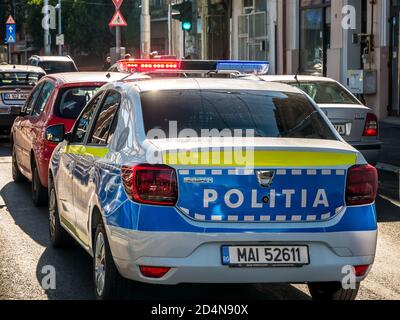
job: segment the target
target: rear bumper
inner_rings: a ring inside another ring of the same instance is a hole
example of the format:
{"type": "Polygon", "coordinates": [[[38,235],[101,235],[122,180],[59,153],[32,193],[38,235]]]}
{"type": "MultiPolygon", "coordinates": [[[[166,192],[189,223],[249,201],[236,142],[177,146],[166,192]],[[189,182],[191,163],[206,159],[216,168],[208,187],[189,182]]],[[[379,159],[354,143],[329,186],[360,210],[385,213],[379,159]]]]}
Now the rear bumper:
{"type": "MultiPolygon", "coordinates": [[[[137,281],[149,283],[172,285],[183,283],[297,283],[333,281],[340,282],[347,274],[343,267],[361,265],[373,265],[377,238],[377,231],[322,233],[265,233],[249,234],[245,233],[231,234],[212,233],[208,234],[190,233],[165,233],[141,232],[112,227],[108,227],[109,238],[114,260],[122,276],[137,281]],[[309,246],[310,261],[309,265],[297,268],[286,267],[236,268],[231,268],[222,264],[221,245],[272,245],[305,245],[309,246]],[[140,265],[148,266],[171,267],[170,271],[160,279],[152,279],[144,277],[139,270],[140,265]]],[[[355,280],[359,281],[364,280],[365,276],[355,280]]]]}

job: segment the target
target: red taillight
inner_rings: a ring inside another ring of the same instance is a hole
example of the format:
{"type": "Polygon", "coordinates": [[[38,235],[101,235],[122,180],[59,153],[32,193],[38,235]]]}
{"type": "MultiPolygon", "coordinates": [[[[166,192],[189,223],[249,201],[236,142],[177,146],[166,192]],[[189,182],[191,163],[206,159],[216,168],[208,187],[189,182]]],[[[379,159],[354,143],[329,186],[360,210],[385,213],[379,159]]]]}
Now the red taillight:
{"type": "Polygon", "coordinates": [[[365,126],[363,134],[363,136],[377,136],[378,134],[378,121],[377,116],[371,113],[368,113],[366,119],[365,126]]]}
{"type": "Polygon", "coordinates": [[[177,179],[175,170],[170,167],[162,165],[137,165],[135,166],[124,166],[122,169],[122,179],[127,193],[131,200],[145,204],[150,204],[172,206],[176,204],[178,195],[177,179]]]}
{"type": "Polygon", "coordinates": [[[122,60],[118,61],[117,65],[119,71],[130,72],[147,72],[162,71],[181,70],[181,61],[172,59],[167,60],[157,59],[146,59],[148,60],[140,59],[133,59],[131,60],[122,60]]]}
{"type": "Polygon", "coordinates": [[[162,278],[164,275],[168,273],[168,271],[172,268],[166,267],[155,267],[143,266],[139,266],[140,270],[143,276],[150,278],[162,278]]]}
{"type": "Polygon", "coordinates": [[[361,265],[357,266],[354,266],[354,269],[356,277],[363,277],[367,272],[369,268],[369,265],[361,265]]]}
{"type": "Polygon", "coordinates": [[[349,206],[370,204],[374,202],[377,194],[378,184],[378,174],[376,168],[370,165],[359,165],[350,168],[347,175],[346,196],[346,204],[349,206]]]}

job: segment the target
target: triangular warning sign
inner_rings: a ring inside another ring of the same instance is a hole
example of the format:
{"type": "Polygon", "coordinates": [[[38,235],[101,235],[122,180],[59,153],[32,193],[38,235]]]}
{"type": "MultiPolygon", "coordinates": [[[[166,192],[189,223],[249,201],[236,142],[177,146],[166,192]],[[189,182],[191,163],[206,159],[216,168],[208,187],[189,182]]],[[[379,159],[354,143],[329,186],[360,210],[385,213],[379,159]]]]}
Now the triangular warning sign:
{"type": "Polygon", "coordinates": [[[123,0],[112,0],[117,10],[118,9],[121,7],[121,6],[123,2],[123,0]]]}
{"type": "Polygon", "coordinates": [[[16,23],[12,16],[10,15],[7,20],[6,23],[7,24],[16,24],[16,23]]]}
{"type": "Polygon", "coordinates": [[[7,40],[7,43],[15,43],[15,40],[11,34],[7,40]]]}
{"type": "Polygon", "coordinates": [[[119,10],[117,10],[114,15],[109,24],[110,27],[115,27],[120,26],[118,27],[123,27],[127,26],[127,24],[124,18],[119,10]]]}

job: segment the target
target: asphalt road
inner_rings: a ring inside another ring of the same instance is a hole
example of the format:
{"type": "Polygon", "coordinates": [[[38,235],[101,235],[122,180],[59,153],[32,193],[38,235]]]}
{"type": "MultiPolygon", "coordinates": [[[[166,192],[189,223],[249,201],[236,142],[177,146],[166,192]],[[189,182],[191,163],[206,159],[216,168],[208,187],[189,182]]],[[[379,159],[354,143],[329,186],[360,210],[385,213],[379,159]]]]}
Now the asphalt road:
{"type": "MultiPolygon", "coordinates": [[[[0,142],[0,299],[93,299],[91,259],[78,245],[62,250],[53,249],[50,245],[48,234],[48,213],[46,208],[34,208],[30,198],[30,187],[29,183],[14,184],[11,177],[11,160],[7,144],[0,142]],[[56,268],[56,289],[43,290],[41,283],[47,273],[45,268],[50,265],[56,268]]],[[[377,202],[379,217],[379,239],[376,262],[367,280],[363,283],[358,299],[400,299],[400,203],[380,196],[377,202]]],[[[183,285],[171,287],[141,285],[139,290],[132,289],[132,296],[136,299],[193,299],[197,300],[212,299],[229,299],[238,300],[242,299],[283,300],[310,300],[306,285],[283,285],[183,285]]]]}

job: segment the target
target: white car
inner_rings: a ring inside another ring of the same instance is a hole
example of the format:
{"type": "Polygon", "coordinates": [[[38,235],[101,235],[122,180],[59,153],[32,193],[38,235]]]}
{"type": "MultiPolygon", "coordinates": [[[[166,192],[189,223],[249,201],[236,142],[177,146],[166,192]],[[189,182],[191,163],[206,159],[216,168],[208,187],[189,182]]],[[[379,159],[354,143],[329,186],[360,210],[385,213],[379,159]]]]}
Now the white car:
{"type": "Polygon", "coordinates": [[[371,109],[362,104],[348,89],[338,82],[332,79],[324,77],[298,75],[297,77],[293,75],[287,75],[283,76],[260,76],[265,81],[286,83],[301,89],[305,92],[322,108],[337,130],[345,140],[361,152],[369,163],[374,165],[377,163],[381,151],[382,143],[379,139],[378,119],[371,109]]]}
{"type": "MultiPolygon", "coordinates": [[[[93,258],[95,296],[100,299],[112,298],[122,293],[126,279],[153,284],[173,285],[183,283],[307,283],[314,298],[355,299],[360,282],[365,279],[374,261],[377,238],[375,200],[377,189],[377,171],[365,161],[363,156],[340,137],[325,115],[308,96],[296,88],[280,83],[263,83],[258,80],[207,78],[219,71],[220,62],[211,64],[215,69],[195,76],[208,62],[195,62],[134,60],[124,62],[126,67],[138,71],[133,77],[105,85],[89,103],[78,118],[72,132],[65,134],[62,124],[47,128],[46,135],[56,141],[65,138],[54,151],[49,169],[50,237],[54,247],[64,246],[72,236],[93,258]],[[182,65],[197,71],[183,70],[182,65]]],[[[226,72],[235,68],[235,62],[229,62],[222,69],[226,72]]]]}

